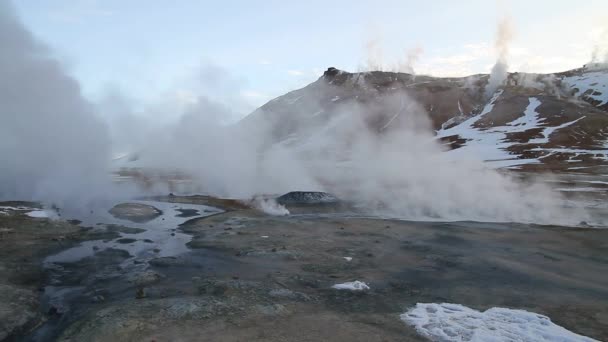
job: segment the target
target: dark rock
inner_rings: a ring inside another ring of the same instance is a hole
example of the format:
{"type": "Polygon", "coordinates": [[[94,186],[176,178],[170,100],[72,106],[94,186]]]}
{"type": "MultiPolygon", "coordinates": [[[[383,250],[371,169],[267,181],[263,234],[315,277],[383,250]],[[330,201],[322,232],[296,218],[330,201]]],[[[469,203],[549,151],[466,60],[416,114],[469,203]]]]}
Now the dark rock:
{"type": "Polygon", "coordinates": [[[135,296],[136,299],[142,299],[146,297],[146,292],[144,287],[141,287],[137,288],[135,296]]]}
{"type": "Polygon", "coordinates": [[[328,193],[323,192],[307,191],[294,191],[288,193],[281,196],[276,199],[277,203],[284,205],[290,204],[294,205],[328,204],[331,204],[339,202],[339,199],[332,195],[328,193]]]}
{"type": "Polygon", "coordinates": [[[341,71],[338,69],[334,67],[330,67],[324,72],[323,76],[326,80],[330,80],[334,77],[338,75],[341,71]]]}
{"type": "Polygon", "coordinates": [[[145,229],[128,227],[120,225],[106,225],[106,227],[107,231],[112,232],[116,232],[128,234],[136,234],[141,233],[146,231],[145,229]]]}
{"type": "Polygon", "coordinates": [[[162,211],[152,206],[144,204],[138,203],[122,203],[115,206],[108,211],[115,217],[121,219],[127,220],[138,223],[144,223],[152,220],[161,215],[162,215],[162,211]]]}

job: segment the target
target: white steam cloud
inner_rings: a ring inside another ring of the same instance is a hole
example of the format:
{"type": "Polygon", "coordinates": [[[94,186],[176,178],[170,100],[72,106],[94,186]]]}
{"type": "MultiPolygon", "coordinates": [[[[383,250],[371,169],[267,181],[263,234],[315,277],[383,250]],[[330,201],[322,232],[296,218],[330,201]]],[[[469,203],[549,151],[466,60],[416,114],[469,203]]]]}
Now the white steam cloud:
{"type": "Polygon", "coordinates": [[[608,63],[608,28],[604,28],[599,35],[595,43],[592,51],[591,62],[594,63],[608,63]]]}
{"type": "MultiPolygon", "coordinates": [[[[577,224],[589,217],[582,211],[570,216],[563,212],[563,200],[548,188],[539,184],[523,184],[484,166],[483,162],[475,158],[453,160],[434,139],[427,112],[406,94],[402,93],[385,97],[375,104],[345,103],[330,114],[331,120],[307,139],[287,147],[290,156],[298,161],[303,168],[297,173],[307,175],[307,179],[315,180],[320,189],[336,194],[340,198],[356,203],[366,212],[413,219],[464,220],[577,224]],[[379,112],[397,114],[398,118],[381,134],[368,124],[369,114],[379,112]]],[[[274,172],[282,172],[278,167],[274,172]]]]}
{"type": "Polygon", "coordinates": [[[485,92],[486,94],[486,98],[490,98],[499,87],[505,83],[508,75],[508,65],[509,47],[513,37],[513,32],[510,19],[508,17],[504,17],[499,22],[496,36],[495,47],[498,55],[497,60],[491,71],[491,72],[485,92]]]}
{"type": "Polygon", "coordinates": [[[58,203],[69,201],[80,202],[90,197],[89,195],[104,188],[103,181],[108,180],[107,171],[110,142],[105,125],[95,116],[94,109],[81,95],[78,83],[66,74],[59,62],[52,57],[48,48],[34,38],[18,19],[10,2],[2,1],[0,7],[0,78],[0,198],[46,200],[58,203]]]}
{"type": "MultiPolygon", "coordinates": [[[[103,193],[111,166],[110,147],[113,138],[114,148],[139,154],[137,166],[169,174],[182,172],[193,178],[188,190],[235,198],[251,198],[258,194],[278,194],[294,190],[326,191],[359,205],[363,211],[412,219],[503,221],[573,224],[588,220],[585,213],[564,213],[562,200],[548,189],[539,185],[522,184],[487,168],[478,159],[452,160],[435,139],[426,111],[405,93],[381,96],[362,103],[355,100],[338,102],[321,115],[319,124],[296,124],[280,112],[266,113],[266,106],[237,124],[226,125],[235,114],[227,105],[239,100],[240,83],[220,68],[202,68],[200,94],[176,109],[166,105],[145,109],[143,114],[133,112],[127,99],[118,93],[111,94],[96,108],[83,99],[77,84],[19,22],[10,7],[3,2],[0,6],[0,42],[4,49],[0,57],[0,170],[0,190],[2,197],[36,199],[54,202],[74,200],[103,193]],[[155,125],[145,121],[145,112],[167,113],[175,110],[180,120],[171,124],[155,125]],[[97,109],[110,118],[110,134],[94,113],[97,109]],[[294,131],[292,136],[278,137],[277,133],[294,131]]],[[[319,96],[336,90],[323,79],[300,91],[297,107],[311,117],[319,112],[319,96]]],[[[510,32],[506,20],[500,26],[497,44],[499,59],[490,80],[493,85],[504,82],[510,32]]],[[[270,201],[259,205],[263,210],[280,214],[286,213],[270,201]]],[[[406,65],[411,68],[421,50],[408,54],[406,65]]],[[[368,90],[364,74],[351,81],[368,90]]],[[[376,65],[373,59],[367,62],[371,68],[376,65]]]]}
{"type": "Polygon", "coordinates": [[[381,71],[400,72],[404,73],[415,74],[415,66],[424,52],[424,50],[420,45],[406,50],[403,57],[390,61],[386,59],[382,43],[382,39],[378,36],[371,38],[366,42],[364,47],[365,59],[365,64],[359,69],[362,71],[381,71]]]}

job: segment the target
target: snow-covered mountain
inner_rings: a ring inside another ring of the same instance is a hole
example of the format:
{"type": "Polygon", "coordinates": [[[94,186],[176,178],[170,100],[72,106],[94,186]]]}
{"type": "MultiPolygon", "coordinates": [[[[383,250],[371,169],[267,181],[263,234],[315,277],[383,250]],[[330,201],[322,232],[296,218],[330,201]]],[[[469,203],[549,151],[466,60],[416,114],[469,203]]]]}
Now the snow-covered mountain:
{"type": "Polygon", "coordinates": [[[608,164],[608,65],[595,64],[556,74],[510,73],[504,85],[496,90],[489,99],[485,94],[489,75],[476,75],[460,78],[443,78],[387,72],[349,73],[330,67],[320,79],[301,89],[293,91],[268,102],[239,123],[244,126],[262,123],[270,125],[269,134],[273,143],[292,146],[305,145],[336,124],[334,117],[356,110],[370,131],[382,135],[404,125],[411,125],[412,114],[427,116],[430,124],[419,128],[434,131],[436,137],[454,157],[475,156],[496,167],[533,171],[542,170],[597,173],[608,164]]]}

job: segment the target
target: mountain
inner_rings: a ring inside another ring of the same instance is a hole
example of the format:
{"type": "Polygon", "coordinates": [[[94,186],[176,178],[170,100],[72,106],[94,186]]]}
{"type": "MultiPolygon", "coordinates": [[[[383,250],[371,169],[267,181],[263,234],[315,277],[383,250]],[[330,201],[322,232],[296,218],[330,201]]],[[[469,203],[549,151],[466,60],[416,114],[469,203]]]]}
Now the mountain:
{"type": "Polygon", "coordinates": [[[404,126],[412,126],[413,115],[424,115],[428,122],[415,128],[429,130],[454,157],[473,156],[482,159],[493,167],[527,171],[543,171],[595,173],[603,172],[608,165],[608,64],[588,64],[582,68],[554,74],[509,73],[504,84],[493,92],[486,88],[490,76],[481,74],[457,78],[444,78],[381,71],[352,73],[330,68],[316,81],[303,88],[290,92],[267,103],[241,121],[242,126],[264,124],[268,126],[268,134],[272,144],[291,146],[305,145],[336,124],[334,118],[350,111],[359,111],[366,129],[380,136],[404,126]]]}

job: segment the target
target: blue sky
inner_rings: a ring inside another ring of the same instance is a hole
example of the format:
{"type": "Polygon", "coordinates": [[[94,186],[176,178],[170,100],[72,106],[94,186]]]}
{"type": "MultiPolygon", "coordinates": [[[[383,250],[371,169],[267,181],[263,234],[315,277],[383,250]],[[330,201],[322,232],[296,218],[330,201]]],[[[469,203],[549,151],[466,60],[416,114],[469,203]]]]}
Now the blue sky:
{"type": "MultiPolygon", "coordinates": [[[[365,70],[371,55],[378,57],[373,62],[387,70],[404,61],[409,53],[417,56],[413,65],[415,72],[444,76],[456,76],[489,71],[495,60],[494,39],[497,23],[505,15],[511,18],[514,35],[510,48],[509,65],[511,71],[550,72],[577,67],[590,60],[592,48],[606,40],[608,1],[455,1],[399,1],[395,0],[355,1],[246,1],[226,0],[222,1],[76,0],[19,0],[14,3],[23,22],[38,37],[54,48],[55,53],[66,65],[70,73],[80,81],[85,95],[94,100],[110,89],[118,89],[140,104],[148,104],[168,96],[187,101],[201,91],[196,79],[202,66],[211,65],[223,68],[230,75],[235,91],[253,108],[272,98],[316,80],[327,67],[332,66],[351,71],[365,70]]],[[[247,111],[247,105],[237,110],[247,111]]]]}

